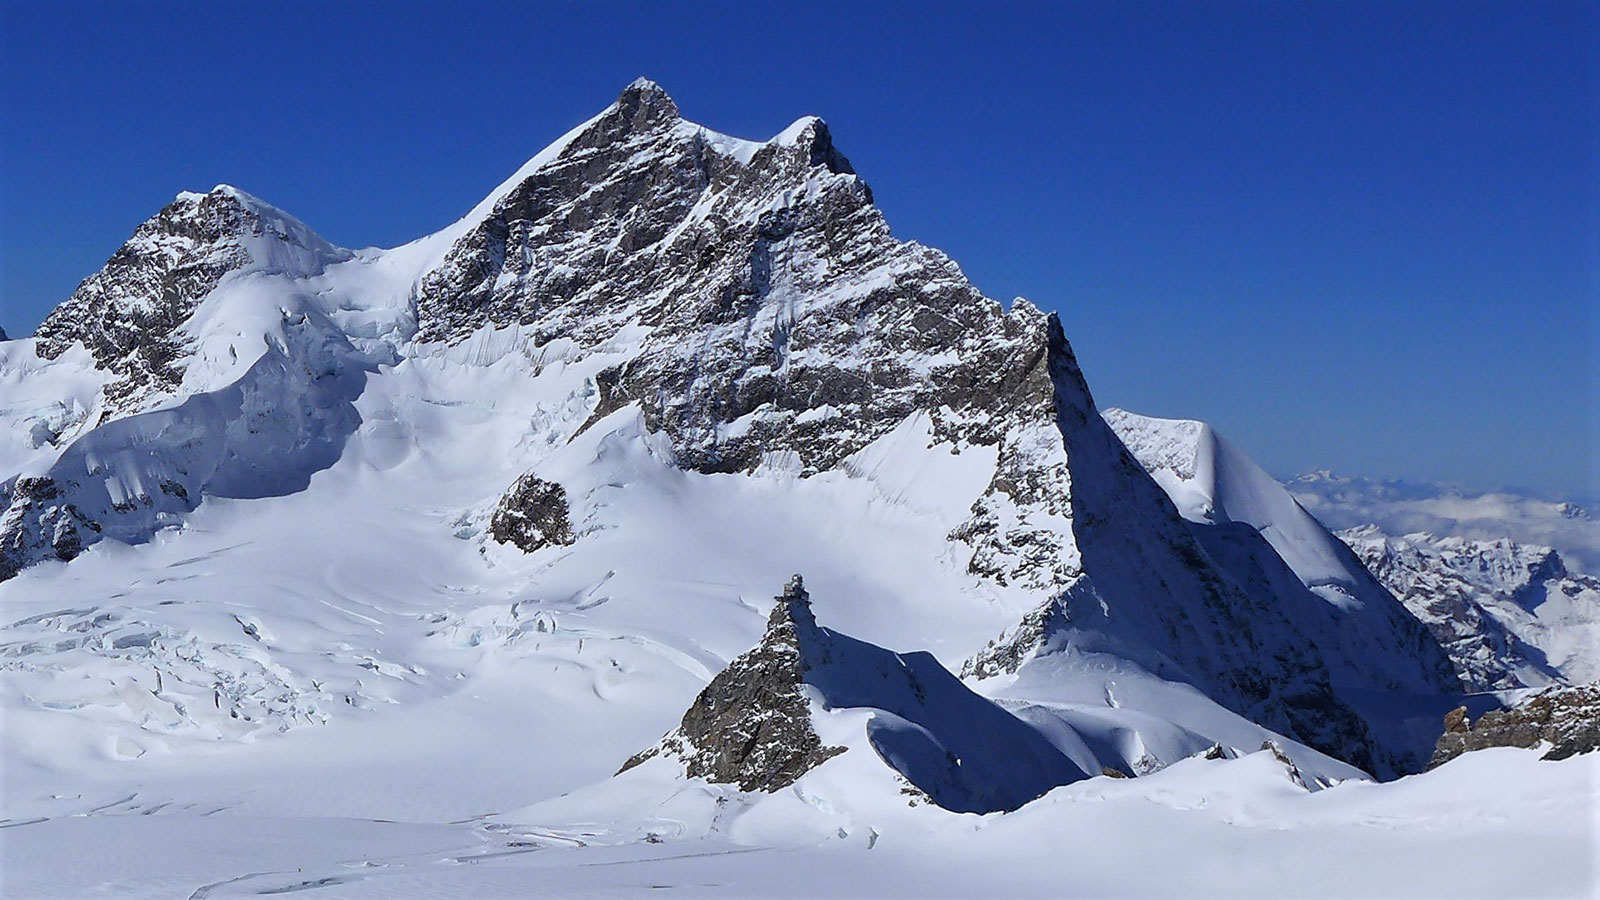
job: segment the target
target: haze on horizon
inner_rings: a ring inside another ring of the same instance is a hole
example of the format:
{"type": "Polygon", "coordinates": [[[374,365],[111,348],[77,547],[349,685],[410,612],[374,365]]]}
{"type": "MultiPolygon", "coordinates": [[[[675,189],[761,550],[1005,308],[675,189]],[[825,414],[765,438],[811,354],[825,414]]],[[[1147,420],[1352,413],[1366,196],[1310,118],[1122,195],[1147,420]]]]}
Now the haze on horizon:
{"type": "Polygon", "coordinates": [[[1101,405],[1209,421],[1279,476],[1313,469],[1593,496],[1600,482],[1599,317],[1596,313],[1596,7],[1592,5],[1104,4],[906,7],[894,4],[751,8],[710,2],[658,21],[632,3],[528,9],[503,4],[287,6],[114,5],[10,3],[0,33],[5,87],[0,99],[0,327],[25,335],[175,193],[231,182],[298,216],[335,244],[395,246],[449,224],[540,147],[601,108],[640,73],[663,84],[688,118],[728,134],[765,139],[805,113],[825,117],[897,233],[946,250],[991,297],[1024,296],[1060,314],[1101,405]]]}

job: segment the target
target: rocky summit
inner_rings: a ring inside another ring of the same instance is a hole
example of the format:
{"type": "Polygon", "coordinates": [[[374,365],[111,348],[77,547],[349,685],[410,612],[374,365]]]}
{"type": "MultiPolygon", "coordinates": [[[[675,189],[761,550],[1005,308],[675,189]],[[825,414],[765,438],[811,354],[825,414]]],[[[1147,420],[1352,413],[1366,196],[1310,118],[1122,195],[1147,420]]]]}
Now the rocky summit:
{"type": "Polygon", "coordinates": [[[772,791],[785,787],[844,748],[824,746],[812,726],[808,701],[802,690],[806,674],[815,662],[816,623],[800,575],[789,581],[769,616],[766,630],[758,646],[732,660],[697,696],[678,727],[658,744],[631,757],[622,767],[623,772],[661,753],[682,761],[689,775],[715,782],[736,784],[746,791],[772,791]]]}
{"type": "MultiPolygon", "coordinates": [[[[1589,585],[1575,573],[1534,566],[1507,598],[1528,621],[1476,613],[1450,599],[1413,602],[1415,584],[1341,542],[1209,425],[1101,409],[1069,340],[1072,318],[986,297],[943,252],[897,238],[826,123],[808,116],[761,142],[731,137],[686,120],[662,87],[643,79],[532,158],[454,223],[400,247],[344,250],[269,203],[231,186],[177,195],[27,338],[0,341],[0,599],[11,621],[0,641],[5,716],[62,744],[15,769],[40,774],[28,801],[53,816],[86,784],[122,784],[128,760],[275,760],[254,774],[276,786],[241,803],[295,795],[273,778],[315,769],[321,740],[461,761],[482,788],[439,821],[482,821],[486,841],[514,823],[481,816],[522,797],[543,830],[523,841],[600,840],[572,822],[606,808],[613,836],[754,835],[794,814],[804,834],[863,836],[900,814],[1016,812],[1123,791],[1173,798],[1162,785],[1225,771],[1281,798],[1422,770],[1463,690],[1571,681],[1591,657],[1579,639],[1589,585]]],[[[213,808],[140,783],[123,810],[213,808]]],[[[417,756],[394,771],[351,764],[317,790],[329,797],[383,771],[416,772],[417,756]]],[[[350,820],[410,817],[387,783],[350,820]]],[[[1421,554],[1398,568],[1444,579],[1438,557],[1421,554]]]]}
{"type": "MultiPolygon", "coordinates": [[[[453,227],[395,251],[353,253],[328,245],[297,220],[234,188],[181,197],[149,222],[47,322],[33,343],[41,360],[68,361],[67,347],[83,344],[105,382],[81,420],[30,452],[36,480],[12,480],[0,534],[0,576],[48,559],[69,559],[106,536],[136,544],[180,523],[208,497],[264,497],[296,490],[340,457],[383,365],[480,360],[489,347],[517,347],[530,379],[550,368],[585,373],[582,387],[559,404],[560,427],[539,439],[547,451],[629,414],[681,472],[810,478],[861,471],[861,455],[910,426],[982,481],[944,532],[969,576],[1032,607],[1058,609],[1066,643],[1110,639],[1160,660],[1161,676],[1191,682],[1229,708],[1371,771],[1386,775],[1420,765],[1376,711],[1358,708],[1372,692],[1445,690],[1439,652],[1407,616],[1383,618],[1356,636],[1332,641],[1339,606],[1304,591],[1269,545],[1238,549],[1192,528],[1099,414],[1059,320],[1019,299],[1009,311],[980,293],[942,252],[896,238],[823,121],[806,117],[765,143],[733,139],[686,121],[661,87],[641,79],[604,111],[543,151],[453,227]],[[1379,654],[1384,666],[1352,663],[1379,654]]],[[[579,541],[563,480],[541,471],[536,455],[491,512],[488,534],[528,553],[579,541]]]]}

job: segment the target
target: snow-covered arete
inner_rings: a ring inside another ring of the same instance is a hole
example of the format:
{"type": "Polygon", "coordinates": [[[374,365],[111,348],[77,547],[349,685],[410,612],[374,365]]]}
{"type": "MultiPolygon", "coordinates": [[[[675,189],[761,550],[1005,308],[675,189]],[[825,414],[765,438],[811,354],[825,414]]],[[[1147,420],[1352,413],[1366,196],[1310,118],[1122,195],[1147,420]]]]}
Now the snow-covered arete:
{"type": "MultiPolygon", "coordinates": [[[[980,294],[945,255],[895,238],[822,122],[807,118],[767,143],[736,141],[685,122],[660,87],[644,81],[533,160],[457,224],[395,250],[337,250],[270,208],[231,188],[181,198],[139,232],[38,337],[0,343],[0,412],[9,505],[0,521],[0,692],[7,864],[34,894],[80,895],[74,873],[42,874],[52,845],[115,847],[129,835],[105,814],[142,813],[180,843],[247,830],[280,836],[279,816],[348,853],[223,854],[127,885],[150,894],[327,888],[401,896],[439,878],[456,894],[518,893],[530,880],[454,882],[434,851],[511,860],[531,848],[590,845],[608,860],[638,861],[656,841],[703,841],[686,849],[943,847],[979,827],[1037,867],[1049,850],[1024,832],[1081,827],[1089,805],[1113,809],[1114,835],[1131,843],[1174,816],[1222,846],[1233,828],[1281,815],[1338,833],[1391,807],[1425,820],[1450,804],[1427,789],[1367,785],[1350,761],[1382,776],[1407,766],[1410,736],[1394,741],[1372,698],[1442,691],[1426,643],[1397,658],[1399,639],[1369,623],[1332,642],[1316,630],[1355,614],[1312,591],[1270,541],[1217,543],[1184,516],[1099,415],[1058,320],[1019,300],[1008,310],[980,294]],[[822,746],[852,746],[773,794],[710,783],[659,757],[612,777],[625,761],[669,732],[716,673],[763,638],[774,586],[803,571],[820,620],[863,645],[862,677],[914,659],[973,674],[959,693],[1080,773],[1154,774],[1152,784],[1091,778],[1058,788],[1006,818],[955,816],[912,795],[869,740],[875,708],[846,704],[813,720],[822,746]],[[1346,667],[1362,651],[1381,665],[1346,667]]],[[[1529,834],[1528,808],[1482,801],[1529,834]]],[[[1503,764],[1529,786],[1565,780],[1503,764]]],[[[1530,869],[1570,846],[1559,841],[1525,858],[1530,869]]]]}

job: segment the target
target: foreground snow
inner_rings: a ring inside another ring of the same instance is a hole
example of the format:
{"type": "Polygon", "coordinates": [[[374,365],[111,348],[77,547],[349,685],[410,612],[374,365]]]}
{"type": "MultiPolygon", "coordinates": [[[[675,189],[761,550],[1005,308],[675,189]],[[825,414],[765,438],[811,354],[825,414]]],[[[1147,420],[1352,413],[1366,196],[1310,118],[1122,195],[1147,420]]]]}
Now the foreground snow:
{"type": "MultiPolygon", "coordinates": [[[[165,808],[141,816],[137,800],[91,813],[56,817],[4,828],[4,893],[14,897],[223,897],[314,891],[316,897],[730,896],[1284,896],[1528,897],[1593,895],[1598,757],[1543,763],[1533,751],[1495,750],[1472,753],[1429,774],[1386,784],[1348,783],[1312,795],[1297,788],[1267,752],[1229,761],[1192,760],[1139,780],[1099,778],[1058,789],[1014,814],[958,815],[917,804],[847,772],[815,796],[794,789],[755,800],[702,784],[679,784],[677,794],[632,828],[609,822],[400,822],[340,814],[337,802],[295,815],[165,808]],[[830,811],[842,793],[850,793],[855,813],[830,811]]],[[[473,768],[440,771],[440,788],[474,779],[473,768]]],[[[575,811],[534,807],[513,818],[575,811]]],[[[649,785],[622,785],[636,794],[649,785]]]]}

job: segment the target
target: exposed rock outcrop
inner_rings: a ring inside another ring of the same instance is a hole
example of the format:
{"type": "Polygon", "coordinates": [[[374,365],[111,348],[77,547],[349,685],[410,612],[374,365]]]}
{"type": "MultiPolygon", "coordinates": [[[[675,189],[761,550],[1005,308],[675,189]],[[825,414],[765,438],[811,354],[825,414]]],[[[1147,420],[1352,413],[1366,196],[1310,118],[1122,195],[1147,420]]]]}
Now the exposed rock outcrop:
{"type": "Polygon", "coordinates": [[[490,520],[489,533],[497,542],[511,544],[530,554],[549,545],[571,545],[575,540],[571,524],[566,492],[560,484],[542,479],[529,473],[524,475],[502,496],[490,520]]]}
{"type": "Polygon", "coordinates": [[[1547,688],[1509,709],[1486,712],[1474,723],[1469,720],[1464,707],[1452,711],[1444,718],[1445,732],[1439,739],[1428,768],[1439,766],[1466,752],[1493,747],[1531,748],[1547,743],[1550,749],[1540,758],[1548,760],[1559,760],[1600,749],[1600,682],[1580,685],[1547,688]]]}
{"type": "Polygon", "coordinates": [[[1044,356],[1043,316],[1027,304],[1011,315],[976,290],[947,255],[893,238],[865,183],[857,177],[820,119],[803,119],[773,141],[757,144],[726,137],[679,118],[677,107],[659,86],[641,80],[505,195],[420,283],[418,302],[420,338],[458,341],[483,324],[533,326],[542,341],[559,337],[592,347],[634,322],[652,329],[632,360],[602,375],[596,419],[631,402],[642,405],[650,429],[671,435],[680,466],[704,472],[748,471],[770,453],[792,451],[807,474],[829,468],[919,410],[951,409],[948,426],[991,444],[1001,436],[989,421],[967,424],[960,414],[975,407],[994,414],[1015,404],[1014,395],[1044,356]]]}
{"type": "Polygon", "coordinates": [[[745,791],[775,791],[791,784],[806,772],[845,749],[824,746],[812,727],[808,701],[801,690],[808,664],[801,645],[817,628],[800,575],[789,581],[769,616],[766,632],[758,646],[732,660],[701,692],[685,714],[679,727],[656,746],[634,756],[623,765],[622,772],[662,752],[682,761],[689,775],[714,782],[735,784],[745,791]]]}
{"type": "Polygon", "coordinates": [[[13,577],[32,558],[48,554],[64,562],[74,558],[85,548],[85,533],[99,533],[100,526],[88,518],[72,503],[63,498],[59,485],[50,477],[22,477],[11,488],[11,503],[0,517],[0,582],[13,577]],[[28,517],[29,510],[41,510],[36,517],[28,517]]]}
{"type": "Polygon", "coordinates": [[[622,772],[658,755],[680,760],[689,775],[751,791],[781,790],[846,748],[825,746],[813,726],[813,701],[823,710],[864,708],[872,710],[865,740],[883,761],[932,802],[951,810],[985,812],[1014,809],[1052,788],[1087,776],[1028,723],[968,689],[927,653],[898,654],[817,626],[801,577],[795,575],[777,601],[760,644],[731,661],[696,698],[677,729],[624,764],[622,772]]]}

